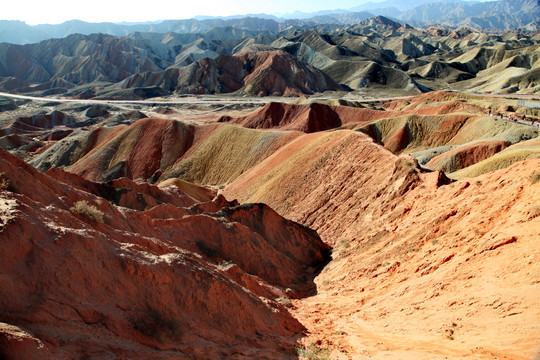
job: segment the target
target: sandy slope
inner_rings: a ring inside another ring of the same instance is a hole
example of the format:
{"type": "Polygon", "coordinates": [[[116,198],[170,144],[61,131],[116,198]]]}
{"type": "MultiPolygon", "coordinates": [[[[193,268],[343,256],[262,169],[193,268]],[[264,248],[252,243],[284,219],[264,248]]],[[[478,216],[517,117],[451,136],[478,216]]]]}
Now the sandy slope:
{"type": "MultiPolygon", "coordinates": [[[[348,189],[356,182],[356,189],[370,187],[369,182],[360,182],[356,171],[345,178],[334,163],[332,171],[324,169],[315,183],[324,185],[331,197],[319,207],[314,207],[318,192],[309,183],[281,182],[281,191],[274,188],[268,202],[281,209],[281,213],[310,224],[328,241],[334,243],[333,260],[317,279],[318,295],[295,303],[298,309],[292,313],[311,331],[304,343],[321,342],[321,347],[332,349],[335,358],[359,358],[370,355],[374,358],[400,358],[420,359],[447,358],[530,359],[538,354],[540,306],[540,272],[535,265],[540,259],[538,244],[540,233],[540,183],[530,181],[540,167],[539,159],[519,163],[507,169],[446,185],[437,182],[437,174],[415,174],[407,170],[401,172],[398,159],[394,173],[404,175],[385,186],[409,182],[409,190],[399,196],[380,185],[377,197],[353,197],[353,201],[341,201],[341,192],[332,189],[348,189]],[[302,194],[304,200],[295,199],[294,206],[279,205],[292,194],[302,194]],[[307,213],[317,216],[301,217],[307,213]]],[[[383,160],[379,169],[370,175],[383,184],[385,168],[383,160]]],[[[304,178],[299,161],[294,167],[298,171],[295,178],[304,178]]],[[[255,195],[251,194],[242,201],[249,201],[255,195]]]]}

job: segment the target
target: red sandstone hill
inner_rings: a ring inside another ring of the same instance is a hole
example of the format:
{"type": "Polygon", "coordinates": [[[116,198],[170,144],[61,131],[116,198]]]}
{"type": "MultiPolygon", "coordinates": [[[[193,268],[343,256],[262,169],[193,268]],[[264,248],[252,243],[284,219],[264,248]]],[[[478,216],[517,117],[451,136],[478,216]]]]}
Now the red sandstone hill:
{"type": "Polygon", "coordinates": [[[31,163],[42,171],[58,164],[69,166],[69,171],[95,181],[107,181],[122,177],[126,177],[139,181],[147,181],[159,183],[171,178],[180,178],[189,182],[208,185],[220,185],[230,182],[243,172],[266,157],[301,133],[297,132],[286,133],[277,131],[273,132],[247,129],[236,126],[221,124],[197,125],[174,120],[158,119],[141,119],[129,127],[122,125],[111,128],[99,127],[59,141],[34,158],[31,163]]]}
{"type": "Polygon", "coordinates": [[[411,157],[396,156],[374,143],[365,135],[349,131],[309,134],[298,138],[241,176],[224,189],[225,196],[244,202],[260,201],[270,204],[281,214],[316,229],[325,241],[334,245],[333,259],[317,279],[318,295],[295,302],[295,315],[312,332],[305,345],[315,342],[332,352],[332,358],[347,359],[363,356],[409,359],[440,359],[485,358],[530,359],[538,355],[540,300],[538,289],[540,273],[534,265],[540,258],[536,245],[540,235],[540,204],[539,159],[520,162],[509,168],[478,177],[451,183],[439,172],[427,173],[420,171],[411,157]]]}
{"type": "Polygon", "coordinates": [[[245,117],[240,118],[222,117],[219,121],[240,125],[248,128],[259,129],[277,129],[302,131],[308,133],[326,130],[341,126],[342,122],[338,114],[332,107],[322,104],[296,105],[271,102],[255,112],[245,117]]]}
{"type": "Polygon", "coordinates": [[[136,185],[125,178],[108,184],[96,184],[59,170],[43,174],[1,149],[0,168],[2,185],[0,192],[0,310],[0,356],[9,359],[49,359],[109,356],[114,353],[128,358],[151,359],[187,358],[286,358],[292,356],[289,349],[304,328],[274,299],[288,293],[292,296],[312,291],[309,280],[318,265],[325,261],[328,247],[322,243],[316,233],[298,224],[285,220],[265,205],[244,205],[239,207],[221,197],[189,207],[181,207],[195,201],[180,197],[169,186],[161,189],[148,185],[136,185]]]}
{"type": "MultiPolygon", "coordinates": [[[[487,116],[486,98],[445,92],[434,92],[384,104],[382,108],[374,109],[318,104],[294,104],[270,103],[248,115],[239,117],[222,116],[218,121],[256,129],[294,130],[309,133],[340,128],[354,129],[363,132],[395,154],[412,153],[424,165],[433,170],[443,169],[449,173],[457,171],[488,159],[510,145],[538,137],[538,130],[530,126],[508,122],[487,116]],[[430,163],[430,159],[439,156],[437,161],[430,163]]],[[[500,167],[505,167],[517,161],[536,156],[538,149],[514,152],[515,157],[505,155],[500,167]]],[[[483,166],[483,173],[498,167],[493,164],[483,166]]],[[[502,107],[493,100],[493,108],[502,107]]],[[[523,108],[519,112],[529,111],[523,108]]]]}
{"type": "Polygon", "coordinates": [[[376,142],[396,154],[411,153],[422,165],[434,170],[443,170],[455,178],[488,172],[537,155],[539,147],[525,141],[538,137],[538,128],[500,120],[487,116],[481,104],[485,99],[451,93],[437,92],[388,103],[377,109],[360,108],[349,106],[332,106],[314,103],[302,105],[296,104],[270,103],[243,117],[215,116],[216,124],[200,124],[169,119],[133,119],[124,124],[109,126],[98,118],[87,123],[78,115],[67,115],[57,111],[45,115],[20,117],[0,128],[0,145],[13,151],[41,171],[61,166],[92,181],[108,181],[124,177],[137,181],[147,181],[158,184],[169,179],[179,179],[192,183],[223,187],[283,147],[306,133],[343,128],[356,130],[367,134],[376,142]]]}
{"type": "MultiPolygon", "coordinates": [[[[30,137],[39,135],[44,128],[33,128],[22,131],[17,136],[26,137],[27,147],[14,145],[16,139],[10,138],[8,145],[31,159],[30,163],[42,171],[61,166],[90,180],[105,181],[126,177],[138,181],[157,183],[174,178],[205,185],[224,186],[287,144],[306,133],[343,128],[357,130],[366,134],[395,154],[412,153],[421,164],[430,168],[454,172],[488,160],[507,147],[538,136],[538,130],[534,127],[503,121],[487,116],[476,98],[446,93],[432,93],[385,104],[383,108],[373,109],[317,104],[294,104],[270,103],[245,116],[239,117],[221,116],[216,124],[197,124],[168,119],[140,119],[131,124],[108,127],[97,124],[57,135],[62,138],[58,142],[50,133],[45,141],[36,142],[30,137]]],[[[534,156],[539,151],[532,148],[522,147],[518,149],[510,147],[499,164],[483,165],[477,172],[486,172],[534,156]]]]}
{"type": "Polygon", "coordinates": [[[308,133],[333,129],[346,124],[350,126],[374,122],[382,118],[398,116],[401,113],[390,111],[350,107],[348,106],[334,106],[316,103],[306,104],[291,104],[271,102],[250,114],[246,116],[234,118],[229,116],[223,116],[217,121],[228,123],[235,124],[249,128],[258,129],[268,129],[291,130],[300,131],[308,133]]]}
{"type": "Polygon", "coordinates": [[[224,116],[218,121],[235,124],[254,129],[274,129],[303,131],[308,133],[333,129],[345,125],[350,128],[368,124],[373,124],[382,119],[394,119],[404,115],[416,115],[424,117],[458,114],[468,114],[466,118],[485,113],[484,109],[476,105],[464,103],[456,99],[449,99],[443,102],[438,101],[446,93],[437,92],[415,96],[411,99],[386,103],[383,108],[377,110],[357,107],[329,105],[316,103],[302,104],[270,103],[246,116],[234,118],[229,116],[224,116]]]}
{"type": "Polygon", "coordinates": [[[180,351],[187,357],[215,358],[223,357],[280,358],[297,335],[301,326],[271,300],[286,293],[292,297],[313,295],[293,302],[292,314],[310,332],[304,342],[331,350],[333,359],[348,359],[366,356],[407,359],[528,359],[537,355],[540,274],[535,266],[540,259],[536,244],[539,234],[539,188],[538,129],[486,116],[484,98],[448,93],[434,93],[389,103],[376,110],[344,106],[270,104],[242,118],[224,120],[253,123],[254,129],[224,123],[200,124],[161,119],[148,119],[109,128],[97,125],[56,142],[33,161],[53,162],[62,153],[75,175],[54,169],[43,175],[3,152],[0,168],[11,182],[2,193],[4,232],[16,247],[0,247],[0,254],[8,260],[2,279],[8,299],[16,299],[13,312],[2,313],[4,339],[39,340],[52,351],[83,353],[89,349],[103,355],[111,348],[122,354],[140,350],[148,358],[180,351]],[[484,175],[453,181],[440,172],[419,167],[434,158],[432,166],[479,166],[487,160],[501,164],[482,167],[484,175]],[[316,230],[325,242],[334,246],[331,261],[315,279],[317,294],[309,280],[327,249],[309,229],[282,219],[283,215],[316,230]],[[104,224],[90,222],[70,211],[75,201],[84,199],[104,212],[104,224]],[[325,118],[340,120],[340,128],[308,133],[326,122],[325,118]],[[200,280],[213,279],[208,288],[193,288],[199,283],[184,274],[189,271],[200,280]],[[114,295],[114,301],[94,289],[93,279],[114,295]],[[175,338],[180,325],[189,327],[190,337],[175,338]],[[241,319],[228,319],[228,308],[245,313],[241,319]],[[46,284],[34,281],[37,270],[46,275],[46,284]],[[221,197],[201,185],[219,185],[221,197]],[[223,324],[216,331],[208,330],[208,320],[223,324]],[[62,296],[48,297],[49,289],[60,290],[62,296]],[[143,330],[161,323],[156,333],[143,330]],[[96,317],[85,312],[89,303],[96,317]],[[99,342],[104,333],[111,342],[99,342]],[[142,298],[142,308],[133,298],[142,298]]]}
{"type": "Polygon", "coordinates": [[[54,111],[49,114],[41,115],[37,115],[29,117],[22,117],[14,119],[0,129],[0,136],[3,136],[11,134],[28,134],[26,135],[36,134],[40,131],[53,128],[64,125],[73,125],[77,120],[59,111],[54,111]]]}
{"type": "Polygon", "coordinates": [[[267,96],[271,95],[294,96],[329,90],[339,90],[340,86],[325,73],[301,61],[284,51],[267,49],[264,51],[255,48],[244,50],[234,55],[222,55],[213,59],[205,58],[181,68],[170,68],[165,71],[140,73],[127,78],[111,88],[123,89],[149,87],[158,86],[168,91],[180,93],[201,94],[212,94],[229,93],[267,96]]]}

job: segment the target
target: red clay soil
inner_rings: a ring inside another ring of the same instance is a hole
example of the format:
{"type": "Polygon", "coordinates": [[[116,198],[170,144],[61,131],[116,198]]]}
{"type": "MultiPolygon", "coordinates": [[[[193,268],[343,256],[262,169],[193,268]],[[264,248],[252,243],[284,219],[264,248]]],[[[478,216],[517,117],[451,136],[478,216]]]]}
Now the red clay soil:
{"type": "Polygon", "coordinates": [[[254,129],[275,129],[303,131],[309,133],[331,129],[341,126],[342,122],[337,113],[329,106],[315,103],[307,105],[297,105],[271,102],[255,112],[245,117],[238,118],[222,117],[219,121],[235,124],[254,129]]]}
{"type": "Polygon", "coordinates": [[[540,272],[536,264],[540,258],[538,247],[540,223],[540,183],[530,181],[534,172],[540,165],[540,159],[517,164],[507,169],[484,175],[473,181],[465,180],[439,187],[425,183],[404,197],[401,204],[383,216],[386,225],[347,236],[334,248],[334,259],[317,279],[318,295],[295,303],[298,309],[294,314],[313,334],[305,343],[317,342],[333,350],[334,359],[346,359],[369,355],[375,358],[430,359],[535,359],[539,357],[540,319],[540,272]]]}
{"type": "Polygon", "coordinates": [[[398,116],[401,114],[380,110],[376,110],[343,106],[332,106],[316,103],[303,105],[279,103],[270,103],[259,109],[258,109],[248,116],[235,118],[225,116],[219,119],[219,122],[227,122],[254,129],[273,129],[303,131],[309,133],[337,128],[346,124],[359,124],[371,122],[387,117],[398,116]]]}
{"type": "MultiPolygon", "coordinates": [[[[479,177],[452,182],[441,173],[421,170],[411,156],[393,154],[409,147],[426,147],[447,144],[481,108],[469,108],[446,92],[432,95],[444,104],[427,105],[428,94],[386,106],[397,111],[372,110],[341,106],[270,104],[246,117],[224,120],[259,129],[301,130],[305,132],[259,131],[222,124],[198,126],[170,120],[147,119],[97,135],[82,159],[70,168],[85,178],[55,169],[44,175],[0,149],[0,180],[10,180],[0,194],[0,255],[5,261],[0,264],[0,343],[8,352],[6,357],[22,354],[22,358],[98,357],[115,352],[129,358],[286,358],[304,326],[309,336],[302,343],[331,350],[333,359],[379,358],[394,359],[531,359],[539,356],[540,280],[538,240],[540,235],[540,159],[532,159],[479,177]],[[160,181],[175,173],[192,175],[199,183],[228,184],[217,198],[213,190],[173,178],[154,186],[141,181],[160,181]],[[85,200],[104,213],[104,223],[93,221],[70,208],[79,200],[85,200]],[[353,130],[313,131],[364,124],[399,115],[398,122],[371,124],[372,136],[353,130]],[[331,262],[315,280],[317,294],[311,281],[329,248],[306,225],[315,230],[327,244],[334,246],[331,262]],[[292,317],[272,298],[309,296],[293,301],[292,317]],[[92,179],[114,179],[124,176],[131,177],[96,184],[92,179]],[[372,140],[384,135],[384,148],[372,140]]],[[[465,163],[494,152],[493,142],[464,146],[465,163]]]]}
{"type": "MultiPolygon", "coordinates": [[[[225,188],[223,194],[229,199],[237,199],[241,202],[262,202],[268,204],[279,213],[317,230],[329,244],[335,244],[345,229],[357,226],[360,214],[364,213],[364,205],[373,203],[382,206],[395,206],[399,197],[418,179],[412,160],[405,160],[396,156],[384,148],[374,143],[372,139],[363,133],[345,130],[331,132],[308,134],[300,137],[245,173],[225,188]],[[336,209],[340,211],[340,221],[327,221],[336,209]],[[401,166],[397,171],[395,163],[409,161],[412,167],[401,166]]],[[[385,207],[371,215],[376,219],[385,207]]]]}
{"type": "Polygon", "coordinates": [[[148,185],[137,185],[124,178],[108,184],[94,184],[58,170],[45,175],[1,149],[0,170],[3,186],[0,192],[0,346],[0,356],[7,359],[53,359],[118,356],[123,358],[156,359],[264,358],[279,359],[292,357],[290,350],[304,327],[273,299],[285,296],[285,287],[292,294],[305,295],[310,289],[310,277],[329,251],[314,232],[281,217],[264,205],[240,206],[219,196],[209,203],[185,208],[175,206],[172,194],[148,185]],[[111,196],[115,191],[137,194],[123,198],[125,207],[118,207],[103,197],[101,193],[111,196]],[[145,201],[153,199],[162,203],[146,211],[139,211],[141,196],[145,201]],[[79,201],[87,202],[83,210],[75,210],[74,205],[79,201]]]}
{"type": "Polygon", "coordinates": [[[108,176],[111,179],[123,176],[135,180],[147,180],[162,169],[170,165],[185,153],[193,143],[194,133],[193,127],[177,121],[158,119],[141,119],[130,126],[117,133],[105,143],[100,146],[96,146],[87,156],[70,167],[70,171],[79,174],[88,179],[107,180],[108,176]]]}
{"type": "Polygon", "coordinates": [[[302,131],[308,133],[332,129],[347,125],[353,125],[357,126],[375,122],[385,118],[395,118],[405,115],[421,115],[425,116],[454,114],[463,113],[472,116],[485,113],[485,109],[478,106],[459,101],[446,93],[436,93],[432,95],[420,95],[410,99],[386,103],[383,110],[368,109],[346,106],[333,106],[315,103],[302,105],[279,103],[269,103],[251,114],[243,117],[237,117],[223,116],[217,121],[230,123],[254,129],[273,129],[302,131]],[[443,103],[437,103],[438,98],[442,99],[449,98],[443,103]],[[435,101],[437,104],[428,104],[435,101]]]}
{"type": "Polygon", "coordinates": [[[330,133],[309,134],[299,138],[241,176],[224,190],[225,197],[245,202],[262,201],[275,208],[280,214],[317,230],[323,239],[334,246],[333,259],[316,279],[318,295],[294,302],[297,309],[293,313],[308,329],[310,336],[303,341],[308,347],[312,342],[332,351],[332,358],[341,359],[361,358],[365,356],[390,359],[531,359],[539,356],[540,319],[540,269],[536,265],[540,260],[540,252],[537,246],[540,233],[540,183],[537,179],[540,159],[528,160],[489,174],[452,183],[439,172],[425,173],[419,170],[411,158],[395,155],[375,144],[366,135],[348,131],[337,131],[330,133]]]}
{"type": "Polygon", "coordinates": [[[216,191],[193,184],[182,182],[183,188],[175,185],[169,186],[164,185],[159,187],[143,183],[138,184],[127,178],[122,178],[111,181],[107,183],[98,183],[87,180],[77,175],[57,169],[50,169],[47,174],[62,182],[66,182],[72,185],[91,193],[96,194],[113,203],[119,206],[141,211],[150,209],[160,204],[164,203],[171,204],[177,207],[190,207],[202,201],[210,201],[217,195],[216,191]],[[190,194],[182,190],[188,187],[202,190],[197,191],[199,192],[190,191],[190,194]]]}
{"type": "Polygon", "coordinates": [[[408,124],[406,123],[396,130],[386,141],[384,145],[387,149],[396,154],[400,152],[406,148],[410,142],[411,138],[408,124]]]}

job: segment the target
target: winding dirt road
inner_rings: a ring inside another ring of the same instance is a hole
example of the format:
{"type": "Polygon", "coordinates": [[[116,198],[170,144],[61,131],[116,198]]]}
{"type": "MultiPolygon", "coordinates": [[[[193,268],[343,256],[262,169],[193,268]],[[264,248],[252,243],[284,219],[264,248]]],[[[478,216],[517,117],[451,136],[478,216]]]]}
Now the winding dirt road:
{"type": "MultiPolygon", "coordinates": [[[[51,97],[39,97],[0,92],[0,97],[4,97],[16,99],[20,99],[43,102],[60,102],[64,103],[71,102],[75,103],[104,104],[133,104],[156,105],[193,104],[221,104],[225,105],[249,103],[260,104],[265,104],[271,102],[282,102],[289,103],[298,99],[295,97],[244,97],[208,95],[190,96],[176,98],[172,99],[164,98],[156,98],[144,100],[134,100],[74,99],[51,97]]],[[[362,102],[375,102],[399,100],[415,97],[413,96],[401,96],[397,97],[376,98],[352,97],[347,97],[347,100],[362,102]]],[[[474,94],[480,97],[503,98],[510,100],[521,99],[535,99],[539,96],[533,95],[513,95],[491,94],[474,94]]],[[[327,100],[332,99],[335,97],[326,98],[321,96],[320,100],[327,100]]]]}

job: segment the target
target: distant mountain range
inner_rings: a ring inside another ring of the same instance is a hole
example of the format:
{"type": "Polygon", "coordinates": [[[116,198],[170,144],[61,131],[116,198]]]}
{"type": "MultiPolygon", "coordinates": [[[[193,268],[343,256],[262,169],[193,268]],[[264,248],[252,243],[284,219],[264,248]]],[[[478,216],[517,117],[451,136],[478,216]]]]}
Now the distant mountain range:
{"type": "MultiPolygon", "coordinates": [[[[261,31],[249,30],[257,20],[249,18],[242,19],[245,28],[230,27],[213,28],[201,33],[175,33],[137,32],[124,36],[101,34],[74,34],[58,39],[50,39],[34,44],[23,45],[0,43],[0,90],[34,94],[42,96],[62,94],[82,98],[147,98],[174,93],[179,94],[292,95],[312,94],[327,91],[362,91],[367,88],[390,90],[397,94],[415,94],[433,89],[450,89],[485,92],[502,92],[531,94],[539,92],[540,50],[539,35],[508,31],[504,34],[487,33],[469,28],[456,29],[439,25],[418,29],[382,16],[378,16],[347,25],[334,24],[329,25],[310,20],[313,25],[290,25],[278,34],[268,29],[261,31]]],[[[331,16],[347,18],[357,13],[331,16]]]]}
{"type": "Polygon", "coordinates": [[[478,3],[454,2],[443,2],[424,4],[400,14],[397,18],[413,25],[420,26],[428,24],[459,25],[464,25],[479,28],[486,28],[503,29],[523,27],[533,22],[539,21],[540,17],[540,9],[538,0],[503,0],[478,3]]]}
{"type": "Polygon", "coordinates": [[[123,36],[136,32],[166,33],[171,32],[182,34],[191,33],[204,33],[214,28],[232,27],[238,29],[262,32],[266,31],[275,34],[282,32],[317,25],[325,26],[329,29],[334,25],[352,25],[369,18],[379,15],[385,16],[397,21],[415,26],[424,26],[437,24],[456,27],[463,26],[488,29],[530,28],[537,29],[539,25],[540,9],[538,0],[506,0],[483,2],[456,0],[450,0],[435,2],[431,0],[404,0],[399,2],[387,1],[366,4],[346,10],[321,11],[313,13],[296,12],[279,18],[271,15],[259,14],[248,16],[235,16],[224,18],[199,17],[186,20],[167,20],[159,22],[135,23],[90,23],[78,20],[72,20],[56,25],[44,24],[32,26],[20,21],[0,20],[0,41],[15,44],[29,44],[53,38],[62,38],[72,34],[84,34],[101,33],[117,36],[123,36]]]}

